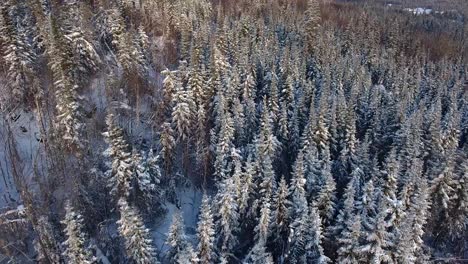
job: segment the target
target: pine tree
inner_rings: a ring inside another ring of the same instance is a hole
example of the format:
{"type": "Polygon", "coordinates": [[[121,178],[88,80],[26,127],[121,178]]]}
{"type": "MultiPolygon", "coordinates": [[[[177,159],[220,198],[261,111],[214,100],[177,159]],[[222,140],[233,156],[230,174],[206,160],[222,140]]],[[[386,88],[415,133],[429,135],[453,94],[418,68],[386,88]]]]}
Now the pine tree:
{"type": "Polygon", "coordinates": [[[236,187],[233,182],[232,178],[226,178],[222,183],[218,194],[216,199],[217,203],[216,207],[218,212],[217,217],[217,223],[218,229],[216,239],[217,242],[220,246],[222,252],[229,252],[237,242],[236,236],[235,235],[237,231],[238,225],[238,211],[236,199],[236,187]]]}
{"type": "Polygon", "coordinates": [[[253,247],[249,253],[244,261],[246,263],[260,264],[261,263],[273,263],[273,259],[271,253],[267,252],[267,247],[266,247],[268,236],[269,238],[270,221],[271,213],[270,209],[270,205],[268,202],[264,202],[262,205],[260,216],[258,220],[258,223],[254,230],[255,232],[255,243],[253,247]]]}
{"type": "Polygon", "coordinates": [[[181,263],[180,261],[185,259],[186,261],[187,256],[187,252],[189,244],[188,243],[185,235],[183,219],[181,213],[177,212],[173,217],[172,223],[168,233],[166,244],[168,244],[170,247],[169,251],[167,255],[169,259],[170,263],[181,263]]]}
{"type": "Polygon", "coordinates": [[[15,20],[25,19],[20,11],[20,7],[12,1],[5,1],[0,8],[0,39],[4,47],[3,58],[7,67],[7,76],[11,90],[10,98],[2,98],[5,99],[11,99],[17,102],[22,102],[27,94],[31,93],[30,87],[33,83],[33,79],[34,69],[37,57],[31,44],[28,40],[27,28],[23,27],[23,23],[15,23],[15,20]]]}
{"type": "Polygon", "coordinates": [[[86,33],[81,26],[83,19],[81,16],[82,13],[80,9],[79,2],[75,1],[69,1],[64,7],[67,18],[63,27],[64,41],[71,56],[73,56],[73,77],[77,79],[79,83],[83,81],[91,74],[97,71],[98,67],[101,62],[100,58],[93,45],[93,44],[86,39],[86,33]]]}
{"type": "Polygon", "coordinates": [[[186,90],[178,84],[176,87],[175,93],[172,98],[173,102],[172,117],[172,121],[175,132],[179,139],[183,140],[187,140],[191,134],[191,123],[193,119],[194,114],[193,110],[194,104],[191,91],[186,90]]]}
{"type": "Polygon", "coordinates": [[[458,170],[458,175],[456,179],[456,183],[454,187],[454,193],[453,200],[451,208],[449,212],[450,216],[449,229],[450,235],[455,238],[459,238],[462,234],[467,232],[467,228],[466,219],[468,219],[468,194],[466,191],[468,187],[468,160],[462,154],[461,158],[464,160],[460,162],[458,170]]]}
{"type": "Polygon", "coordinates": [[[323,162],[320,175],[320,180],[321,186],[315,203],[319,211],[322,221],[326,224],[330,223],[335,213],[335,194],[336,184],[334,179],[331,173],[331,167],[330,154],[327,146],[323,152],[323,162]]]}
{"type": "Polygon", "coordinates": [[[155,180],[150,173],[150,168],[147,160],[140,155],[137,150],[133,150],[132,157],[132,166],[134,170],[134,174],[136,178],[136,191],[138,199],[142,199],[144,204],[145,204],[149,210],[151,206],[155,197],[156,189],[156,184],[155,180]]]}
{"type": "MultiPolygon", "coordinates": [[[[379,207],[378,205],[379,210],[377,214],[371,217],[370,221],[370,226],[364,228],[363,243],[359,250],[363,256],[364,262],[373,263],[388,263],[392,262],[391,253],[390,251],[392,244],[390,235],[387,229],[388,225],[386,219],[388,208],[386,203],[384,199],[380,198],[379,207]]],[[[367,217],[364,214],[363,217],[367,217]]]]}
{"type": "Polygon", "coordinates": [[[305,246],[306,258],[306,263],[326,263],[330,262],[330,259],[324,255],[323,249],[321,243],[323,237],[322,234],[322,222],[319,214],[317,208],[311,206],[310,210],[310,214],[305,232],[306,232],[305,246]]]}
{"type": "Polygon", "coordinates": [[[274,158],[276,154],[280,147],[280,143],[274,135],[272,129],[272,121],[270,112],[267,105],[266,98],[264,98],[262,106],[263,110],[260,123],[260,132],[258,138],[258,150],[260,157],[269,156],[267,157],[274,158]]]}
{"type": "Polygon", "coordinates": [[[78,94],[78,86],[70,83],[65,79],[60,82],[59,89],[56,93],[57,101],[56,110],[57,108],[57,129],[63,140],[65,141],[66,147],[73,151],[77,156],[81,156],[83,151],[85,151],[86,140],[84,140],[86,128],[86,124],[84,123],[83,108],[81,104],[82,98],[78,94]]]}
{"type": "Polygon", "coordinates": [[[164,170],[166,173],[166,175],[170,173],[172,168],[173,162],[174,157],[173,157],[175,145],[174,131],[171,127],[170,123],[167,123],[167,122],[162,124],[162,131],[160,135],[161,153],[160,155],[162,156],[164,164],[164,170]]]}
{"type": "Polygon", "coordinates": [[[424,263],[425,259],[425,256],[422,249],[423,242],[422,238],[425,232],[424,227],[428,217],[428,211],[430,206],[428,189],[426,179],[419,179],[417,186],[411,198],[411,203],[409,206],[407,216],[402,223],[401,230],[398,234],[396,242],[396,262],[401,263],[412,263],[419,262],[424,263]]]}
{"type": "Polygon", "coordinates": [[[134,177],[131,154],[128,150],[129,147],[124,138],[122,129],[117,125],[113,114],[109,114],[106,119],[106,123],[108,127],[108,132],[103,133],[110,147],[103,153],[111,158],[111,168],[108,174],[109,188],[111,188],[111,193],[116,196],[129,197],[132,191],[132,182],[134,181],[134,177]]]}
{"type": "Polygon", "coordinates": [[[305,187],[306,181],[304,173],[304,155],[302,151],[300,151],[296,159],[293,171],[293,175],[292,180],[290,186],[290,192],[291,200],[293,207],[292,216],[295,218],[301,217],[302,213],[306,211],[308,205],[306,198],[305,187]]]}
{"type": "Polygon", "coordinates": [[[256,198],[255,197],[255,190],[254,177],[257,173],[257,169],[255,161],[252,160],[252,156],[250,154],[245,163],[244,168],[244,172],[241,179],[242,187],[241,195],[238,199],[239,209],[239,216],[242,218],[246,216],[247,214],[252,212],[252,210],[257,211],[252,204],[256,198]]]}
{"type": "Polygon", "coordinates": [[[361,226],[360,216],[356,211],[356,190],[359,184],[359,179],[357,175],[355,175],[346,187],[342,200],[342,204],[334,225],[329,228],[327,236],[327,239],[332,242],[336,240],[336,244],[338,259],[346,263],[354,263],[360,256],[358,250],[360,240],[361,226]]]}
{"type": "Polygon", "coordinates": [[[198,255],[201,263],[205,264],[209,264],[214,259],[214,241],[215,229],[213,216],[210,207],[210,202],[208,196],[204,194],[201,207],[199,219],[198,228],[197,227],[199,241],[198,246],[198,255]]]}
{"type": "Polygon", "coordinates": [[[312,50],[315,46],[317,43],[317,36],[321,21],[320,7],[317,0],[309,0],[308,2],[307,9],[305,13],[306,17],[305,26],[306,32],[305,32],[307,43],[307,47],[312,50]]]}
{"type": "MultiPolygon", "coordinates": [[[[225,111],[225,103],[224,98],[220,93],[218,100],[218,108],[219,112],[217,117],[220,123],[219,128],[219,133],[217,139],[213,139],[216,143],[214,148],[215,150],[215,159],[214,164],[215,176],[219,179],[223,179],[227,177],[229,173],[231,164],[229,159],[231,152],[233,148],[233,143],[234,129],[232,117],[229,111],[225,111]]],[[[214,136],[214,134],[211,135],[214,136]]]]}
{"type": "Polygon", "coordinates": [[[87,237],[84,231],[84,227],[83,218],[80,214],[75,212],[73,207],[67,202],[66,208],[66,214],[63,223],[65,226],[64,232],[65,232],[67,239],[63,244],[66,248],[63,254],[64,258],[68,259],[68,263],[76,264],[83,263],[83,264],[94,263],[96,262],[96,258],[93,256],[88,244],[87,237]]]}
{"type": "Polygon", "coordinates": [[[117,204],[119,204],[120,218],[117,222],[120,235],[124,239],[127,256],[132,263],[141,264],[150,264],[159,263],[156,258],[156,253],[151,241],[150,231],[146,228],[140,215],[134,208],[130,207],[126,201],[122,197],[117,204]]]}
{"type": "Polygon", "coordinates": [[[286,245],[286,239],[288,236],[290,216],[290,210],[289,191],[288,186],[283,176],[279,183],[278,188],[274,196],[273,203],[272,226],[271,236],[276,249],[273,253],[277,256],[281,257],[284,253],[286,245]]]}

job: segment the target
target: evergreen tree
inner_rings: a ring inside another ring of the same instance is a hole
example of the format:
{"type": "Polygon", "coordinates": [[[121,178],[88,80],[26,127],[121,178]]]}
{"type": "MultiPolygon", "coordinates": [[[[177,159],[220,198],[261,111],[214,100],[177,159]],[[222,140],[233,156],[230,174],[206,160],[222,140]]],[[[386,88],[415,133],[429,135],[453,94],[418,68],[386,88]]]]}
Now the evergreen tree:
{"type": "Polygon", "coordinates": [[[326,263],[330,262],[330,259],[324,255],[323,249],[321,244],[322,236],[322,222],[319,215],[318,210],[314,207],[310,207],[310,217],[307,223],[306,232],[305,248],[306,256],[306,263],[326,263]]]}
{"type": "Polygon", "coordinates": [[[188,250],[189,245],[185,235],[183,219],[181,213],[177,212],[178,213],[174,214],[171,226],[169,230],[166,243],[171,247],[167,255],[170,263],[188,263],[183,261],[188,259],[189,253],[189,248],[188,250]]]}
{"type": "Polygon", "coordinates": [[[136,197],[143,200],[143,202],[149,209],[153,203],[155,197],[156,191],[157,178],[155,179],[151,174],[151,170],[150,166],[146,157],[144,158],[135,150],[133,150],[132,157],[132,166],[134,170],[134,174],[136,178],[137,187],[136,193],[136,197]]]}
{"type": "Polygon", "coordinates": [[[359,226],[352,221],[360,220],[359,215],[356,212],[356,188],[359,183],[359,178],[355,175],[349,183],[346,188],[342,199],[343,203],[336,219],[335,225],[331,226],[328,233],[328,239],[333,242],[336,238],[338,251],[338,259],[345,261],[351,261],[355,259],[357,255],[357,250],[360,233],[355,234],[361,230],[361,221],[359,221],[359,226]]]}
{"type": "Polygon", "coordinates": [[[302,151],[300,151],[296,159],[293,171],[293,177],[290,186],[290,191],[291,201],[293,206],[292,215],[294,218],[298,218],[302,216],[303,212],[305,212],[307,208],[308,204],[306,198],[305,187],[306,181],[304,173],[304,155],[302,151]]]}
{"type": "Polygon", "coordinates": [[[110,147],[103,153],[111,158],[111,168],[108,172],[108,185],[111,190],[111,192],[114,196],[129,197],[132,191],[132,183],[134,180],[134,175],[132,165],[131,153],[127,151],[129,147],[124,138],[122,129],[117,125],[113,114],[109,114],[106,119],[106,123],[108,127],[108,132],[103,133],[110,147]]]}
{"type": "Polygon", "coordinates": [[[172,169],[173,162],[174,156],[174,150],[176,143],[175,144],[174,132],[170,125],[171,124],[166,122],[162,124],[162,130],[160,136],[161,151],[160,154],[162,156],[164,165],[164,170],[166,173],[166,175],[170,173],[172,169]]]}
{"type": "Polygon", "coordinates": [[[305,35],[307,42],[307,47],[312,50],[315,46],[317,42],[318,27],[319,29],[321,22],[320,6],[317,0],[309,0],[308,2],[307,9],[305,13],[306,16],[305,27],[306,30],[305,35]]]}
{"type": "Polygon", "coordinates": [[[63,223],[65,227],[64,233],[65,232],[67,239],[63,244],[66,248],[63,255],[69,262],[74,264],[83,263],[83,264],[94,263],[96,262],[96,258],[93,256],[88,244],[86,235],[84,232],[84,227],[83,218],[80,214],[75,212],[73,207],[67,202],[66,209],[66,214],[63,223]]]}
{"type": "Polygon", "coordinates": [[[191,134],[190,127],[191,129],[191,123],[193,119],[194,114],[193,110],[194,104],[191,91],[186,91],[180,84],[176,86],[176,90],[172,98],[173,102],[172,117],[173,126],[177,135],[178,135],[178,139],[186,140],[191,134]]]}
{"type": "Polygon", "coordinates": [[[64,7],[67,18],[63,27],[64,43],[70,51],[69,53],[73,56],[73,77],[77,79],[79,83],[83,81],[91,74],[97,71],[98,67],[101,62],[100,58],[93,45],[93,44],[86,39],[86,32],[82,29],[83,19],[81,16],[82,12],[80,12],[80,3],[77,1],[69,1],[64,7]]]}
{"type": "Polygon", "coordinates": [[[220,246],[222,252],[229,252],[237,242],[237,239],[235,235],[238,227],[238,210],[236,200],[236,187],[233,182],[232,178],[227,178],[221,183],[220,190],[216,199],[217,203],[216,207],[218,212],[217,221],[217,225],[219,230],[217,232],[216,241],[220,246]]]}
{"type": "Polygon", "coordinates": [[[79,156],[81,156],[83,151],[85,151],[86,140],[83,139],[85,135],[86,127],[85,122],[84,124],[83,108],[81,104],[82,97],[79,96],[77,90],[79,86],[69,83],[67,79],[64,79],[60,84],[59,89],[56,93],[57,99],[57,120],[58,132],[66,143],[66,146],[79,156]]]}
{"type": "MultiPolygon", "coordinates": [[[[379,207],[378,205],[379,210],[378,213],[369,219],[370,225],[364,227],[363,241],[362,245],[359,249],[363,258],[365,262],[370,263],[388,263],[392,262],[391,253],[390,251],[392,244],[390,235],[387,229],[389,224],[386,222],[386,218],[388,210],[387,204],[384,199],[380,198],[379,207]]],[[[363,217],[367,217],[364,214],[363,217]]]]}
{"type": "Polygon", "coordinates": [[[279,256],[281,258],[284,253],[286,246],[289,228],[290,214],[290,210],[289,191],[288,186],[283,176],[279,183],[278,188],[275,194],[273,201],[272,230],[271,234],[273,242],[275,246],[275,252],[273,252],[275,256],[279,256]]]}
{"type": "Polygon", "coordinates": [[[20,102],[31,92],[30,88],[33,84],[33,75],[35,71],[35,65],[37,57],[31,44],[28,40],[28,29],[24,27],[22,23],[15,23],[15,20],[27,19],[20,10],[25,8],[13,3],[16,1],[5,1],[0,7],[0,30],[2,45],[4,49],[2,54],[7,67],[7,76],[11,90],[10,98],[2,98],[5,99],[11,99],[16,102],[20,102]]]}
{"type": "Polygon", "coordinates": [[[213,216],[210,207],[210,202],[208,197],[205,193],[202,200],[201,210],[199,218],[198,229],[197,227],[199,241],[198,246],[198,255],[201,263],[208,264],[214,259],[215,259],[214,244],[215,229],[213,216]]]}
{"type": "Polygon", "coordinates": [[[411,198],[411,203],[409,207],[407,216],[401,226],[401,231],[398,233],[396,247],[397,252],[395,261],[401,263],[413,263],[418,262],[423,263],[426,259],[422,248],[423,244],[422,238],[425,232],[424,229],[428,216],[428,211],[430,206],[428,189],[426,180],[420,179],[411,198]]]}
{"type": "Polygon", "coordinates": [[[120,235],[124,239],[127,256],[132,263],[141,264],[150,264],[159,263],[156,258],[156,253],[151,241],[150,231],[145,226],[141,217],[135,209],[129,206],[127,202],[122,197],[117,204],[119,204],[120,218],[117,222],[120,235]]]}
{"type": "Polygon", "coordinates": [[[316,202],[315,202],[320,214],[322,220],[325,224],[329,224],[334,216],[335,210],[335,194],[336,184],[334,179],[331,174],[331,164],[329,151],[327,146],[324,150],[324,158],[320,175],[320,180],[321,186],[317,196],[316,202]]]}
{"type": "Polygon", "coordinates": [[[255,243],[252,249],[249,253],[243,263],[274,263],[271,253],[267,252],[267,246],[266,248],[267,241],[269,234],[271,213],[270,209],[270,205],[268,202],[264,202],[262,205],[260,216],[258,220],[258,223],[254,230],[256,235],[255,238],[255,243]]]}

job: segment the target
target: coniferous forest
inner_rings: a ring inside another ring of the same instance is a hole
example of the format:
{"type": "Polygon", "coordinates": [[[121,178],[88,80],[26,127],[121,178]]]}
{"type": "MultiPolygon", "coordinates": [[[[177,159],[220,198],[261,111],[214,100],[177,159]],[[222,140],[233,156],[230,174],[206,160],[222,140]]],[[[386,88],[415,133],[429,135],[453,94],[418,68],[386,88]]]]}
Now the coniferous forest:
{"type": "Polygon", "coordinates": [[[468,1],[398,0],[225,0],[1,0],[0,9],[0,263],[143,264],[243,263],[248,264],[311,264],[334,263],[355,264],[468,263],[468,1]]]}

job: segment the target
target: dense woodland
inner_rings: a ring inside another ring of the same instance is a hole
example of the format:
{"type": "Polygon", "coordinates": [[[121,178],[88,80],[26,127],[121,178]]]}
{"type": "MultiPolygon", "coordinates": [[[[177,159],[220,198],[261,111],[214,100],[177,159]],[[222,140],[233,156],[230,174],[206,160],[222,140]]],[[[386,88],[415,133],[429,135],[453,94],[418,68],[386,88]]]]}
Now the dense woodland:
{"type": "Polygon", "coordinates": [[[377,1],[338,2],[314,0],[86,0],[3,0],[0,4],[0,200],[0,263],[142,263],[235,263],[258,264],[283,263],[466,263],[468,254],[468,2],[446,1],[457,9],[440,2],[435,13],[416,15],[403,10],[409,2],[395,1],[390,6],[377,1]],[[194,193],[193,203],[186,204],[187,193],[194,193]],[[171,226],[162,228],[166,218],[171,226]],[[193,219],[197,226],[188,228],[193,219]]]}

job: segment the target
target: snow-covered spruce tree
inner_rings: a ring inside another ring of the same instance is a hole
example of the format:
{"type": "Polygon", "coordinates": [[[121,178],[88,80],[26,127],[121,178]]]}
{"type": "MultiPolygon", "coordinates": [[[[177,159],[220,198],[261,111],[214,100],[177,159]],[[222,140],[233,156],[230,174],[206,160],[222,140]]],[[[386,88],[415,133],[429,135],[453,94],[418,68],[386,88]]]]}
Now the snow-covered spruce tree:
{"type": "Polygon", "coordinates": [[[81,155],[84,150],[86,144],[85,135],[85,126],[81,101],[84,99],[78,94],[79,84],[76,73],[79,69],[75,64],[73,57],[74,52],[71,46],[67,44],[64,31],[56,24],[55,20],[52,20],[51,37],[49,50],[49,65],[53,75],[53,79],[56,93],[56,108],[57,112],[56,117],[56,133],[65,140],[65,146],[77,155],[81,155]]]}
{"type": "Polygon", "coordinates": [[[309,212],[307,204],[305,208],[301,213],[301,214],[294,218],[293,222],[291,223],[289,232],[287,249],[287,253],[285,256],[287,263],[306,263],[306,255],[307,233],[307,229],[311,226],[308,226],[309,212]]]}
{"type": "Polygon", "coordinates": [[[456,183],[454,186],[454,194],[452,204],[449,213],[450,217],[450,221],[448,225],[450,237],[451,236],[454,238],[458,238],[468,231],[468,226],[466,222],[468,218],[468,194],[466,190],[468,190],[468,160],[465,155],[461,155],[462,160],[459,164],[457,172],[456,183]]]}
{"type": "Polygon", "coordinates": [[[171,117],[173,105],[172,106],[173,100],[173,96],[175,95],[176,91],[181,84],[177,78],[178,71],[171,71],[168,69],[161,71],[161,74],[165,76],[163,83],[162,100],[161,105],[158,109],[159,113],[159,118],[163,121],[167,121],[165,120],[171,117]]]}
{"type": "Polygon", "coordinates": [[[82,103],[81,105],[82,98],[78,93],[78,85],[71,84],[67,78],[56,82],[58,89],[56,93],[57,103],[56,109],[57,109],[56,123],[57,127],[57,132],[65,142],[66,147],[80,157],[83,153],[87,142],[85,138],[86,125],[84,121],[83,110],[82,103]]]}
{"type": "Polygon", "coordinates": [[[244,263],[260,264],[261,263],[274,263],[271,253],[267,252],[267,240],[269,236],[270,222],[271,214],[270,207],[271,205],[267,202],[263,202],[262,206],[259,219],[257,225],[254,230],[255,232],[255,243],[253,247],[246,257],[244,263]]]}
{"type": "MultiPolygon", "coordinates": [[[[156,185],[160,184],[161,182],[162,177],[160,165],[160,156],[155,154],[153,150],[154,149],[150,149],[146,156],[146,159],[144,163],[147,168],[148,172],[150,175],[151,181],[156,185]]],[[[154,193],[155,199],[159,200],[162,196],[163,191],[159,188],[155,188],[154,193]]]]}
{"type": "Polygon", "coordinates": [[[411,203],[407,211],[408,212],[401,225],[400,231],[397,235],[395,246],[396,252],[394,261],[400,263],[408,264],[411,263],[424,263],[427,261],[427,257],[424,253],[423,248],[423,236],[425,232],[424,227],[428,218],[430,207],[430,197],[426,179],[420,178],[416,184],[415,182],[416,187],[414,193],[411,197],[411,203]]]}
{"type": "Polygon", "coordinates": [[[217,215],[216,219],[218,230],[216,234],[216,242],[220,249],[220,251],[225,253],[230,251],[237,243],[236,233],[239,225],[237,202],[236,191],[236,187],[234,184],[233,179],[231,177],[224,179],[221,185],[216,200],[217,215]]]}
{"type": "Polygon", "coordinates": [[[167,257],[170,263],[181,263],[178,261],[186,259],[189,245],[185,235],[183,219],[181,213],[182,212],[176,212],[173,217],[172,223],[167,236],[166,242],[170,247],[170,248],[167,254],[167,257]]]}
{"type": "Polygon", "coordinates": [[[338,161],[336,161],[338,168],[339,173],[338,178],[338,184],[341,185],[346,184],[348,180],[347,178],[349,174],[354,170],[357,164],[357,145],[358,143],[356,137],[356,127],[354,115],[354,112],[350,109],[346,118],[344,131],[343,142],[341,143],[342,147],[338,161]]]}
{"type": "Polygon", "coordinates": [[[342,204],[334,225],[330,227],[327,233],[327,242],[337,249],[337,259],[346,263],[355,263],[360,256],[358,250],[361,232],[361,223],[359,215],[356,212],[356,206],[355,202],[356,194],[356,188],[359,183],[357,176],[354,176],[346,188],[342,200],[342,204]]]}
{"type": "Polygon", "coordinates": [[[231,152],[234,146],[233,145],[234,127],[232,117],[229,111],[225,110],[225,102],[224,97],[220,92],[218,99],[218,107],[217,119],[219,123],[219,133],[216,138],[212,130],[212,143],[216,142],[215,143],[214,148],[215,155],[214,168],[215,176],[219,179],[223,179],[229,176],[230,169],[231,165],[230,158],[231,152]]]}
{"type": "Polygon", "coordinates": [[[278,259],[282,259],[285,252],[289,228],[290,216],[290,210],[289,191],[287,183],[283,176],[280,181],[277,189],[273,199],[272,224],[271,232],[272,242],[275,246],[273,247],[276,249],[273,253],[278,259]]]}
{"type": "Polygon", "coordinates": [[[273,134],[271,114],[269,110],[266,98],[263,99],[262,109],[263,111],[261,116],[260,125],[260,130],[257,141],[258,141],[258,153],[260,157],[268,156],[273,160],[277,155],[277,153],[280,148],[280,143],[274,134],[273,134]]]}
{"type": "Polygon", "coordinates": [[[363,233],[367,232],[371,230],[373,225],[373,221],[375,217],[378,213],[377,200],[378,196],[376,194],[380,192],[379,187],[375,187],[374,179],[371,179],[365,183],[362,193],[357,197],[356,204],[356,208],[359,214],[361,214],[362,228],[363,233]]]}
{"type": "Polygon", "coordinates": [[[90,35],[82,27],[84,18],[82,16],[83,12],[81,12],[80,3],[77,1],[68,1],[64,7],[64,14],[66,18],[62,27],[64,43],[68,48],[72,57],[73,77],[77,83],[81,83],[87,79],[91,73],[96,72],[101,62],[100,58],[93,45],[86,37],[90,35]]]}
{"type": "Polygon", "coordinates": [[[323,223],[327,225],[331,223],[335,213],[335,202],[336,198],[335,194],[336,190],[336,184],[334,179],[331,173],[331,165],[329,148],[327,146],[323,151],[323,159],[322,166],[319,179],[321,187],[318,193],[316,201],[314,201],[320,214],[323,223]]]}
{"type": "Polygon", "coordinates": [[[314,140],[317,147],[319,153],[319,157],[323,158],[325,148],[329,148],[330,133],[329,132],[327,125],[327,121],[325,118],[325,113],[319,113],[319,116],[317,120],[316,128],[314,132],[314,140]]]}
{"type": "Polygon", "coordinates": [[[193,95],[191,91],[184,89],[179,83],[175,88],[175,92],[172,96],[172,106],[173,104],[172,113],[172,126],[173,126],[178,139],[185,141],[191,136],[191,129],[193,120],[194,112],[194,106],[193,95]]]}
{"type": "Polygon", "coordinates": [[[108,186],[111,190],[111,194],[117,197],[122,197],[129,198],[133,190],[132,185],[135,176],[133,171],[133,167],[131,154],[129,151],[129,147],[124,137],[123,130],[118,125],[113,114],[109,114],[106,118],[106,123],[108,128],[107,132],[103,133],[109,146],[104,154],[109,156],[111,160],[110,170],[108,172],[108,186]]]}
{"type": "Polygon", "coordinates": [[[305,260],[305,248],[306,238],[307,220],[309,217],[308,203],[306,197],[305,188],[306,180],[304,176],[304,155],[301,150],[298,155],[294,166],[292,180],[290,186],[290,193],[292,205],[292,211],[291,216],[292,220],[290,224],[289,231],[287,257],[289,263],[303,263],[305,260]]]}
{"type": "Polygon", "coordinates": [[[198,255],[200,263],[206,264],[210,264],[215,259],[214,240],[215,232],[214,219],[211,210],[211,205],[208,196],[204,194],[202,202],[197,230],[198,240],[199,238],[198,247],[198,255]]]}
{"type": "Polygon", "coordinates": [[[319,26],[320,28],[321,20],[320,7],[318,1],[316,0],[309,0],[308,2],[307,9],[305,13],[306,18],[305,25],[305,38],[307,42],[307,47],[311,52],[317,43],[318,35],[317,37],[319,26]]]}
{"type": "Polygon", "coordinates": [[[307,222],[307,226],[305,231],[306,233],[305,243],[306,263],[314,263],[321,264],[330,262],[330,259],[324,255],[324,251],[322,247],[322,241],[321,243],[323,237],[322,232],[322,222],[318,210],[314,207],[310,207],[309,212],[309,218],[307,222]]]}
{"type": "Polygon", "coordinates": [[[87,264],[96,262],[96,258],[93,256],[87,240],[87,236],[85,233],[84,228],[83,217],[79,213],[75,212],[75,209],[68,202],[66,206],[66,214],[64,219],[62,222],[65,226],[64,232],[67,238],[63,244],[66,248],[63,254],[64,258],[67,259],[68,263],[75,264],[87,264]]]}
{"type": "Polygon", "coordinates": [[[252,213],[252,210],[256,210],[252,204],[256,198],[255,191],[256,186],[254,182],[254,177],[257,173],[257,168],[256,164],[251,155],[249,155],[245,163],[243,171],[244,171],[240,178],[241,182],[242,192],[241,190],[241,195],[238,199],[239,209],[239,217],[243,218],[252,213]]]}
{"type": "Polygon", "coordinates": [[[29,29],[23,27],[22,23],[15,22],[15,20],[25,19],[24,18],[19,11],[20,6],[12,1],[5,1],[0,7],[0,32],[3,49],[3,58],[7,67],[7,77],[9,81],[8,86],[9,84],[11,90],[10,94],[2,96],[10,96],[6,98],[1,98],[4,100],[9,100],[11,99],[18,103],[25,99],[25,96],[32,92],[30,86],[32,86],[34,70],[37,54],[35,54],[33,47],[28,40],[27,31],[29,29]]]}
{"type": "Polygon", "coordinates": [[[146,205],[147,210],[151,210],[151,206],[153,205],[153,201],[155,197],[157,180],[151,174],[151,169],[146,158],[141,156],[135,148],[132,152],[132,165],[136,179],[137,184],[135,192],[136,192],[136,199],[140,200],[141,205],[146,205]]]}
{"type": "MultiPolygon", "coordinates": [[[[362,215],[362,217],[371,217],[369,226],[364,226],[363,230],[363,240],[362,245],[358,249],[363,260],[367,263],[391,263],[392,261],[391,255],[392,239],[387,229],[388,225],[387,219],[388,205],[384,199],[380,196],[378,207],[378,211],[376,215],[372,216],[362,215]]],[[[376,192],[380,192],[378,189],[376,192]]]]}
{"type": "Polygon", "coordinates": [[[432,180],[430,184],[430,188],[432,200],[433,217],[440,220],[449,220],[449,215],[450,207],[452,207],[452,202],[454,197],[455,191],[454,187],[458,184],[454,172],[455,167],[454,160],[454,156],[450,157],[446,157],[447,161],[442,166],[441,170],[437,176],[432,180]]]}
{"type": "Polygon", "coordinates": [[[124,239],[126,252],[129,262],[137,264],[150,264],[159,263],[156,257],[156,253],[151,237],[150,230],[146,228],[141,217],[138,212],[127,203],[124,198],[120,198],[118,204],[119,206],[120,218],[117,222],[120,236],[124,239]]]}
{"type": "Polygon", "coordinates": [[[290,184],[290,194],[292,205],[292,215],[293,219],[300,218],[303,213],[307,210],[308,205],[306,197],[305,187],[306,181],[304,173],[304,155],[301,150],[297,156],[293,170],[291,183],[290,184]]]}
{"type": "Polygon", "coordinates": [[[267,155],[260,159],[260,163],[258,167],[259,168],[257,176],[258,177],[257,182],[259,182],[260,191],[261,199],[265,202],[270,203],[273,195],[277,187],[276,178],[271,158],[267,155]]]}
{"type": "Polygon", "coordinates": [[[116,8],[112,8],[98,14],[96,26],[97,25],[98,34],[102,41],[106,44],[105,47],[110,49],[113,53],[120,69],[123,74],[129,74],[134,71],[137,67],[136,57],[133,56],[135,48],[132,38],[128,30],[124,19],[120,10],[116,8]]]}
{"type": "Polygon", "coordinates": [[[164,170],[167,176],[170,172],[171,172],[173,163],[174,155],[174,149],[176,144],[174,136],[174,132],[172,128],[171,129],[171,124],[167,122],[166,122],[161,125],[162,132],[161,130],[160,138],[161,150],[160,154],[163,160],[164,168],[164,170]]]}

